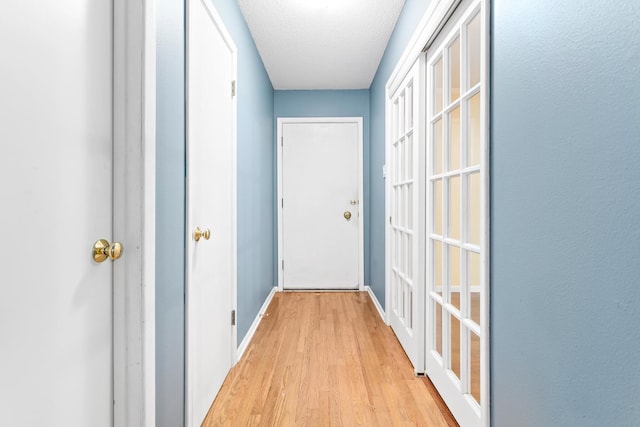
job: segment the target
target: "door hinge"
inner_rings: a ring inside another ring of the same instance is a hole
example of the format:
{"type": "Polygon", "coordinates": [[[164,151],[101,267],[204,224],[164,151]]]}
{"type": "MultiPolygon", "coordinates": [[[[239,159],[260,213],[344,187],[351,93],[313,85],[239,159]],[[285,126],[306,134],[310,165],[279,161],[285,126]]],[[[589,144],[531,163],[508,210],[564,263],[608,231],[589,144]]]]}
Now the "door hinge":
{"type": "Polygon", "coordinates": [[[389,224],[392,224],[392,218],[393,217],[389,216],[389,224]]]}
{"type": "Polygon", "coordinates": [[[231,325],[234,326],[236,325],[236,310],[232,310],[231,315],[231,325]]]}
{"type": "Polygon", "coordinates": [[[283,197],[281,200],[281,206],[283,209],[284,206],[283,197]]]}
{"type": "Polygon", "coordinates": [[[281,137],[281,147],[283,147],[283,137],[281,137]]]}
{"type": "Polygon", "coordinates": [[[232,97],[235,97],[236,95],[236,82],[234,79],[231,83],[231,91],[232,97]]]}
{"type": "Polygon", "coordinates": [[[281,265],[282,270],[284,270],[284,260],[282,260],[281,265]]]}

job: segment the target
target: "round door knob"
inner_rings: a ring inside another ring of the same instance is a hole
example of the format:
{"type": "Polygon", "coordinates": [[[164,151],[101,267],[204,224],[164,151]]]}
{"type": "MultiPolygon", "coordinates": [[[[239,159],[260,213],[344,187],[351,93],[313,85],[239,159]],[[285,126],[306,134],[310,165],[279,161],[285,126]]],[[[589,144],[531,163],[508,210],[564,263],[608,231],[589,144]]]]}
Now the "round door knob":
{"type": "Polygon", "coordinates": [[[197,242],[198,241],[202,238],[206,239],[204,240],[209,240],[211,234],[210,229],[206,228],[208,229],[203,230],[198,227],[196,227],[193,233],[194,240],[197,242]]]}
{"type": "Polygon", "coordinates": [[[352,215],[350,211],[346,211],[345,213],[344,211],[344,217],[346,220],[350,220],[352,215]]]}
{"type": "Polygon", "coordinates": [[[123,250],[122,244],[118,242],[115,242],[111,244],[105,239],[100,239],[94,243],[93,250],[93,260],[99,263],[104,262],[108,258],[112,260],[116,260],[120,258],[123,250]]]}

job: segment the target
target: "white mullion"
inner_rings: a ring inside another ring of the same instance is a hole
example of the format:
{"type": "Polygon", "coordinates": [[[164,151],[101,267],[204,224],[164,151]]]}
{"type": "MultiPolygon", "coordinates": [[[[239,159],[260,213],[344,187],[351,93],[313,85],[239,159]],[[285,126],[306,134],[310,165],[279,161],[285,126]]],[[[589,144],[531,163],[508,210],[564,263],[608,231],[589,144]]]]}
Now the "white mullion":
{"type": "Polygon", "coordinates": [[[445,244],[453,246],[460,247],[462,246],[462,242],[458,241],[460,240],[453,239],[449,237],[443,236],[443,238],[442,239],[445,244]]]}
{"type": "MultiPolygon", "coordinates": [[[[468,218],[469,212],[468,199],[468,184],[467,175],[462,171],[468,163],[468,100],[462,96],[467,91],[468,81],[467,29],[466,25],[462,25],[459,32],[460,42],[460,130],[460,163],[459,167],[461,171],[460,177],[461,185],[461,216],[460,221],[461,245],[468,241],[468,218]]],[[[468,330],[464,322],[469,316],[469,299],[467,271],[468,253],[460,248],[460,283],[461,287],[460,298],[461,319],[460,324],[460,371],[461,389],[464,394],[470,392],[470,338],[468,330]]]]}
{"type": "Polygon", "coordinates": [[[466,167],[460,170],[445,172],[438,174],[433,175],[428,179],[431,181],[435,181],[439,179],[454,177],[457,175],[466,174],[470,174],[482,171],[480,165],[476,165],[474,166],[466,167]]]}
{"type": "Polygon", "coordinates": [[[467,101],[479,92],[480,92],[482,83],[476,83],[475,85],[470,88],[463,94],[461,94],[461,100],[463,100],[467,101]]]}
{"type": "Polygon", "coordinates": [[[465,327],[474,333],[479,337],[481,338],[482,337],[481,332],[481,327],[478,325],[472,320],[467,318],[468,319],[463,319],[462,321],[465,327]]]}
{"type": "MultiPolygon", "coordinates": [[[[435,275],[433,241],[428,237],[431,233],[435,219],[435,215],[433,215],[433,186],[430,180],[426,180],[426,205],[425,213],[427,217],[424,236],[426,239],[426,269],[425,273],[426,291],[426,302],[425,331],[428,331],[425,338],[427,355],[432,354],[436,347],[436,340],[438,335],[436,317],[436,311],[438,308],[437,300],[433,296],[435,289],[435,275]]],[[[426,115],[425,126],[425,143],[426,175],[429,179],[432,173],[434,159],[433,158],[433,137],[434,127],[431,118],[432,111],[435,98],[434,75],[432,63],[425,59],[426,68],[425,85],[420,94],[425,100],[426,115]]]]}
{"type": "Polygon", "coordinates": [[[489,74],[488,51],[489,46],[488,39],[489,27],[488,22],[489,4],[488,0],[484,0],[480,3],[481,31],[481,41],[480,45],[481,51],[481,76],[480,80],[481,88],[481,123],[484,130],[481,134],[481,176],[481,230],[485,231],[481,235],[481,316],[482,332],[479,336],[481,345],[481,393],[482,423],[486,426],[490,425],[489,384],[489,373],[490,369],[489,360],[490,353],[489,342],[489,313],[490,307],[489,290],[489,252],[489,204],[487,194],[489,188],[489,176],[488,172],[489,160],[488,133],[489,129],[488,116],[489,109],[488,72],[489,74]]]}
{"type": "Polygon", "coordinates": [[[443,304],[443,307],[447,310],[449,314],[453,315],[457,320],[461,321],[463,320],[462,313],[458,309],[456,306],[449,302],[443,304]]]}
{"type": "Polygon", "coordinates": [[[431,122],[435,123],[436,121],[440,119],[446,114],[448,114],[459,106],[463,98],[459,98],[449,104],[444,105],[442,111],[438,112],[431,118],[431,122]]]}
{"type": "Polygon", "coordinates": [[[469,252],[473,252],[479,254],[480,254],[481,251],[480,246],[468,243],[463,243],[462,248],[469,252]]]}
{"type": "Polygon", "coordinates": [[[431,240],[436,241],[442,243],[444,243],[444,237],[436,234],[430,234],[429,237],[431,240]]]}

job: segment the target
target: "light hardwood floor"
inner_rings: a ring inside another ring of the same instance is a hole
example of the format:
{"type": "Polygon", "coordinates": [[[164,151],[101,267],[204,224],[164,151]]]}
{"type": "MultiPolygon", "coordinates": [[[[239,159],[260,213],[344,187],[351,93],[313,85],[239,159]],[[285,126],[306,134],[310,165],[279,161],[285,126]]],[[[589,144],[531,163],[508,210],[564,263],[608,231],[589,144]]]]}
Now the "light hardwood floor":
{"type": "Polygon", "coordinates": [[[244,356],[228,375],[202,426],[453,426],[457,425],[427,378],[415,378],[409,361],[392,331],[381,320],[368,294],[363,292],[316,293],[312,292],[285,292],[276,294],[244,356]]]}

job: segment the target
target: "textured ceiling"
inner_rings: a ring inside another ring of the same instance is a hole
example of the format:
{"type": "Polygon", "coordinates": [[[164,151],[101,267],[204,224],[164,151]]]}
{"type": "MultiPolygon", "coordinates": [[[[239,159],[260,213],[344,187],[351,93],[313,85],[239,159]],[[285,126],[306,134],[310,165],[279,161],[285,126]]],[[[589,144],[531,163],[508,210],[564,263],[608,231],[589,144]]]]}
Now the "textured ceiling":
{"type": "Polygon", "coordinates": [[[364,89],[369,88],[405,0],[237,0],[249,27],[272,83],[275,89],[364,89]]]}

